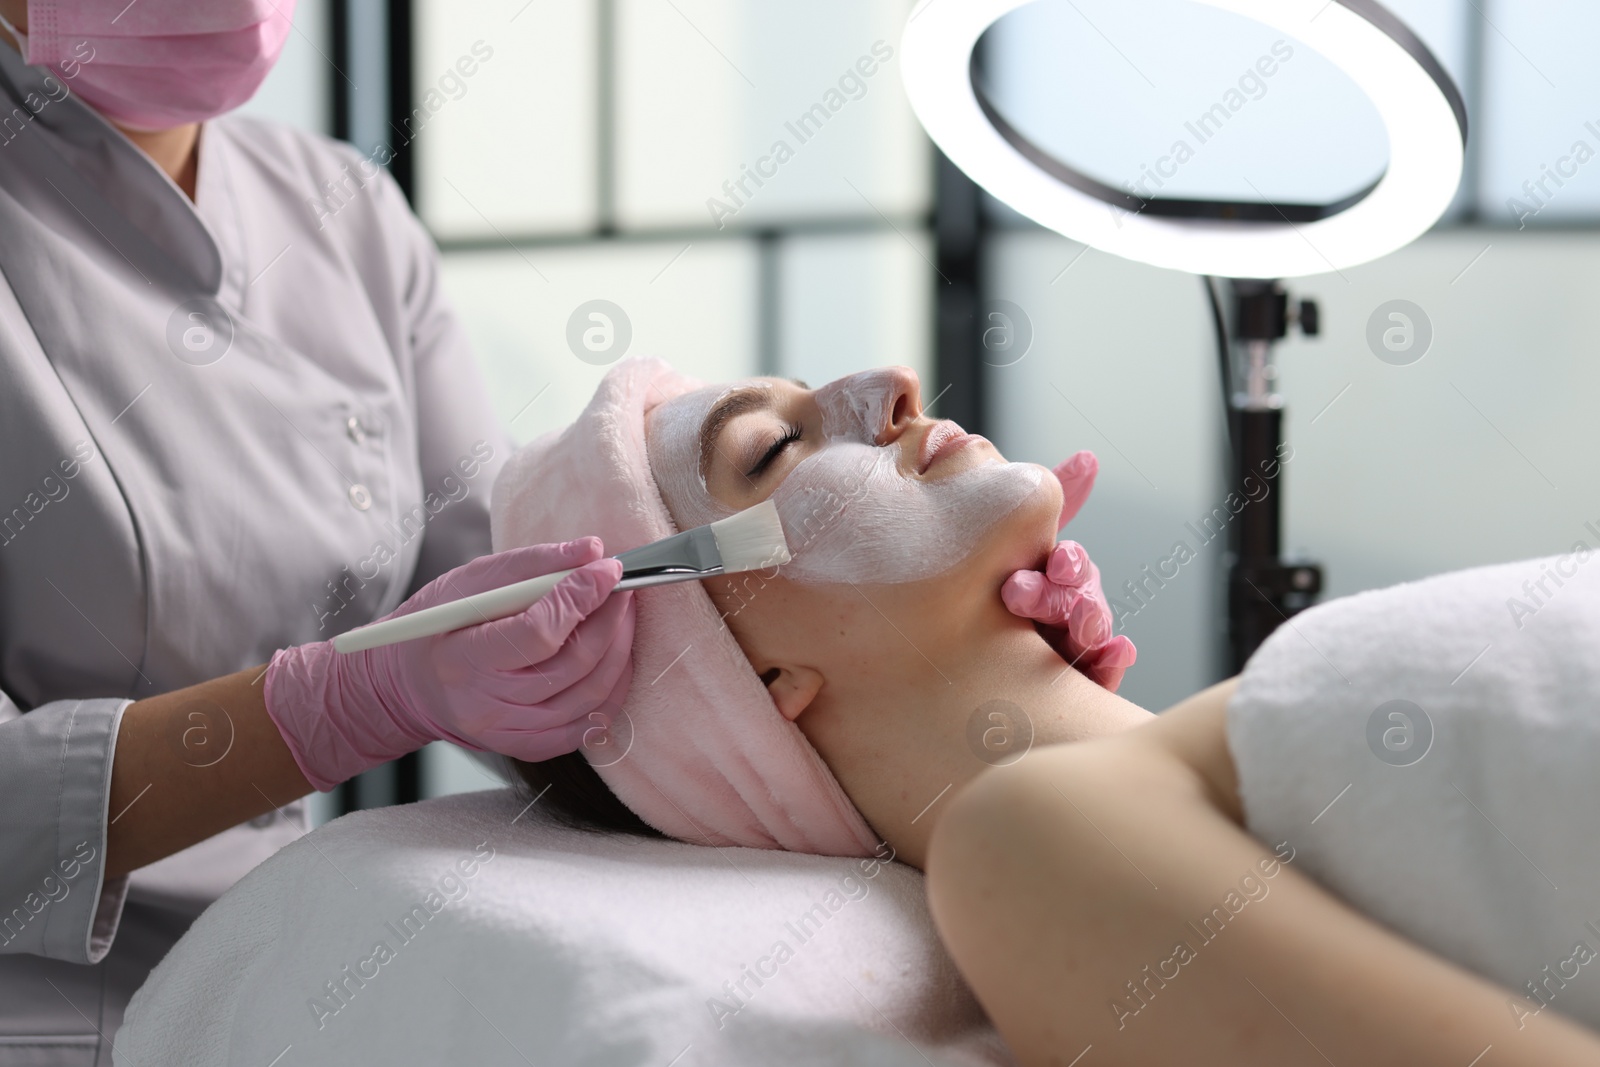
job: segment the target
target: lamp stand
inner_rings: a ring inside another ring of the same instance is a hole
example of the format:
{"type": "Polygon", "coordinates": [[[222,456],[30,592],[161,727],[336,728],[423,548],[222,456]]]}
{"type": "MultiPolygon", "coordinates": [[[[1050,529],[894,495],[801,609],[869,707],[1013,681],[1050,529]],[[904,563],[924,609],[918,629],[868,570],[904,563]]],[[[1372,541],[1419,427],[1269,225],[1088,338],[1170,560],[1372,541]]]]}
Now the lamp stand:
{"type": "Polygon", "coordinates": [[[1229,429],[1230,435],[1229,490],[1245,503],[1229,525],[1227,598],[1229,674],[1235,674],[1278,625],[1313,603],[1322,588],[1322,570],[1319,564],[1281,558],[1283,399],[1273,388],[1277,372],[1272,360],[1274,344],[1285,336],[1292,320],[1307,337],[1320,333],[1317,304],[1301,299],[1292,312],[1283,286],[1276,280],[1228,279],[1232,319],[1229,329],[1229,429]]]}

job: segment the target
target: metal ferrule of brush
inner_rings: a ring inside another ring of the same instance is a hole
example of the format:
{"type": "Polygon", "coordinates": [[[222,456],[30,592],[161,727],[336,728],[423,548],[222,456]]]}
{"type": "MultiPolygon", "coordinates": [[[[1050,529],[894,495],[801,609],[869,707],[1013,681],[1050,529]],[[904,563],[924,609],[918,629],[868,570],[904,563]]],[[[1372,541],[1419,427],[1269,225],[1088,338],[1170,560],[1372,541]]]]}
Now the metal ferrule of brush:
{"type": "Polygon", "coordinates": [[[633,589],[684,581],[688,575],[697,578],[716,576],[725,573],[722,558],[710,527],[699,527],[657,542],[619,553],[615,556],[624,566],[623,576],[616,589],[633,589]]]}

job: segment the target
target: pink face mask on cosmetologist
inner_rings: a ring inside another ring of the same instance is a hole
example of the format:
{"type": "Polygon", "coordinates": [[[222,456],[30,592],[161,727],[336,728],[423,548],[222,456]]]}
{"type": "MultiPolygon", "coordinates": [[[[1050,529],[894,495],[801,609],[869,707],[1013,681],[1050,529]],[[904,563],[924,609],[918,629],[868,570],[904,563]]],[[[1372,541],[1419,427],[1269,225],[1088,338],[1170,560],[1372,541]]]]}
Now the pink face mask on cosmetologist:
{"type": "Polygon", "coordinates": [[[132,6],[121,0],[29,0],[29,32],[22,34],[8,24],[28,64],[48,67],[91,107],[113,122],[134,130],[160,130],[213,118],[235,108],[255,94],[278,59],[290,31],[296,0],[229,0],[201,3],[190,0],[142,0],[132,6]]]}

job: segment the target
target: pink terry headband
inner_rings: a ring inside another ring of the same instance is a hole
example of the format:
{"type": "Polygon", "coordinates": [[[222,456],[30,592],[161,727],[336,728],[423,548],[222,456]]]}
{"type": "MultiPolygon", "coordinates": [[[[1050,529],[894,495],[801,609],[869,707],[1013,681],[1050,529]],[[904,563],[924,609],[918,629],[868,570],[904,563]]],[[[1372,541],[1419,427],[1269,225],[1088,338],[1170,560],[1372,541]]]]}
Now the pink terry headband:
{"type": "MultiPolygon", "coordinates": [[[[799,728],[780,714],[702,585],[691,583],[638,590],[633,680],[608,745],[584,750],[600,776],[624,804],[652,826],[679,840],[845,856],[870,856],[879,841],[799,728]]],[[[612,554],[678,533],[649,469],[644,416],[657,404],[702,386],[657,359],[628,359],[609,371],[581,416],[569,428],[541,436],[512,455],[495,481],[490,503],[494,550],[599,535],[612,554]]]]}

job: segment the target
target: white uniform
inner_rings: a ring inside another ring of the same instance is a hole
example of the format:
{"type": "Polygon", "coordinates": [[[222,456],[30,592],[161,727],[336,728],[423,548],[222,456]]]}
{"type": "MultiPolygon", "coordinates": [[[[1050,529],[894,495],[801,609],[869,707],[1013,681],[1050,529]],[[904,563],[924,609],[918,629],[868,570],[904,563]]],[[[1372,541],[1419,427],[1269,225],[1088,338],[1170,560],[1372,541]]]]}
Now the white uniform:
{"type": "MultiPolygon", "coordinates": [[[[488,489],[511,446],[440,286],[435,248],[394,184],[345,145],[236,116],[203,125],[195,203],[97,115],[0,46],[0,726],[0,1064],[106,1064],[126,999],[199,911],[237,878],[303,829],[299,811],[241,826],[121,880],[102,881],[112,747],[127,703],[264,662],[280,647],[326,638],[388,612],[428,579],[489,550],[488,489]]],[[[199,762],[215,757],[226,737],[173,738],[199,762]]]]}

